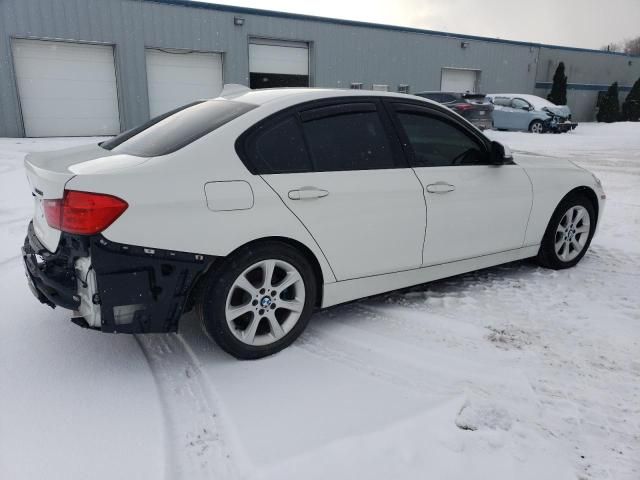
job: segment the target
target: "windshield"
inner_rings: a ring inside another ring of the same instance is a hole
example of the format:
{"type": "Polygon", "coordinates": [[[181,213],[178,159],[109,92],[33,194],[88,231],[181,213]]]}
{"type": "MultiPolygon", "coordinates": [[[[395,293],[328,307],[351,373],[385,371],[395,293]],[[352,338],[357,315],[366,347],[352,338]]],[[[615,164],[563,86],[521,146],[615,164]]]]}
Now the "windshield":
{"type": "Polygon", "coordinates": [[[553,108],[557,106],[549,101],[543,98],[537,96],[531,95],[519,95],[519,97],[529,102],[535,109],[540,110],[544,108],[553,108]]]}
{"type": "Polygon", "coordinates": [[[256,107],[250,104],[222,99],[199,101],[178,108],[154,118],[142,125],[119,135],[100,144],[102,148],[119,153],[145,157],[159,156],[168,154],[178,150],[256,107]]]}

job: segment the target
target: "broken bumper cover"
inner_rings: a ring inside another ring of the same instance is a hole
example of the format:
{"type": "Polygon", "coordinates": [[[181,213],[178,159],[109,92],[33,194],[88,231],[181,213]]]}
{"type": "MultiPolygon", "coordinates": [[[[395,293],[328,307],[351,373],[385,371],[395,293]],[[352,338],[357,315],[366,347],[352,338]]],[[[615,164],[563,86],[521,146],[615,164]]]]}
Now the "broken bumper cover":
{"type": "Polygon", "coordinates": [[[90,237],[63,233],[56,253],[48,252],[36,237],[32,224],[30,224],[22,251],[29,286],[38,300],[52,307],[59,306],[76,312],[74,323],[106,332],[137,333],[156,333],[177,331],[179,319],[188,306],[187,302],[197,280],[214,261],[215,257],[189,253],[148,248],[111,242],[100,235],[90,237]],[[82,302],[92,302],[91,310],[98,306],[100,312],[98,326],[78,316],[78,312],[84,310],[82,302]],[[87,272],[78,269],[76,261],[89,258],[91,275],[95,275],[94,287],[87,280],[87,272]]]}
{"type": "Polygon", "coordinates": [[[58,306],[75,311],[80,306],[80,299],[77,295],[75,275],[71,256],[81,256],[88,254],[80,248],[73,250],[69,248],[60,249],[55,253],[48,252],[35,235],[32,223],[30,223],[27,236],[22,249],[22,254],[28,283],[31,290],[39,301],[52,307],[58,306]]]}
{"type": "Polygon", "coordinates": [[[568,122],[563,122],[559,123],[555,126],[555,130],[563,133],[574,129],[579,125],[575,122],[571,122],[567,121],[568,122]]]}

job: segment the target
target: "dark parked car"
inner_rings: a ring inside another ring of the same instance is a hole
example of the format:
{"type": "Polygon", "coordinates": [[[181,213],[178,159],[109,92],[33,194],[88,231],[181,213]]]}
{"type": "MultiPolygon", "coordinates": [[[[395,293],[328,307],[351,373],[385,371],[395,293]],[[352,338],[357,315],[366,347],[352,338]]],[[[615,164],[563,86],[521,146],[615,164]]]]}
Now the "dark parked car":
{"type": "Polygon", "coordinates": [[[493,123],[492,114],[494,107],[486,98],[486,94],[447,92],[436,91],[432,92],[424,92],[416,93],[415,95],[435,101],[444,105],[450,108],[465,118],[481,130],[493,128],[493,123]]]}

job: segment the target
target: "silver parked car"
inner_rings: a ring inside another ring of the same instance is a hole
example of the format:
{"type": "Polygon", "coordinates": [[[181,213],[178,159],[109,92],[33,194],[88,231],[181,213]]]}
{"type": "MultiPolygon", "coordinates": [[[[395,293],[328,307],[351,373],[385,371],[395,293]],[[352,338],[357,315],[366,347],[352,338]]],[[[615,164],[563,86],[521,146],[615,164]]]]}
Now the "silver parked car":
{"type": "Polygon", "coordinates": [[[576,128],[577,124],[571,120],[571,112],[568,106],[558,106],[541,97],[525,94],[490,94],[486,97],[494,104],[493,119],[494,128],[508,130],[518,130],[529,131],[533,133],[542,133],[547,132],[562,133],[576,128]]]}

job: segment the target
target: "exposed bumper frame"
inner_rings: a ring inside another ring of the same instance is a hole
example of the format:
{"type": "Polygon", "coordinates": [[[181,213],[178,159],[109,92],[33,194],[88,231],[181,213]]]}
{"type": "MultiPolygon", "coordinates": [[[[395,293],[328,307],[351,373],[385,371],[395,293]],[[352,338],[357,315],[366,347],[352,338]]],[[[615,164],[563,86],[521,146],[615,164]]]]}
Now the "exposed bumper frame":
{"type": "MultiPolygon", "coordinates": [[[[204,255],[126,245],[110,241],[100,235],[84,236],[63,233],[56,252],[50,253],[37,239],[32,224],[30,224],[22,251],[23,258],[30,288],[38,300],[54,308],[58,306],[75,311],[79,310],[81,300],[78,289],[86,288],[86,282],[79,278],[75,269],[75,261],[81,257],[89,257],[96,276],[97,290],[91,297],[94,304],[100,306],[100,326],[95,328],[105,332],[138,333],[156,333],[177,331],[179,318],[188,306],[187,301],[199,277],[206,271],[216,258],[204,255]]],[[[82,326],[90,326],[86,320],[76,317],[73,322],[82,326]]]]}

